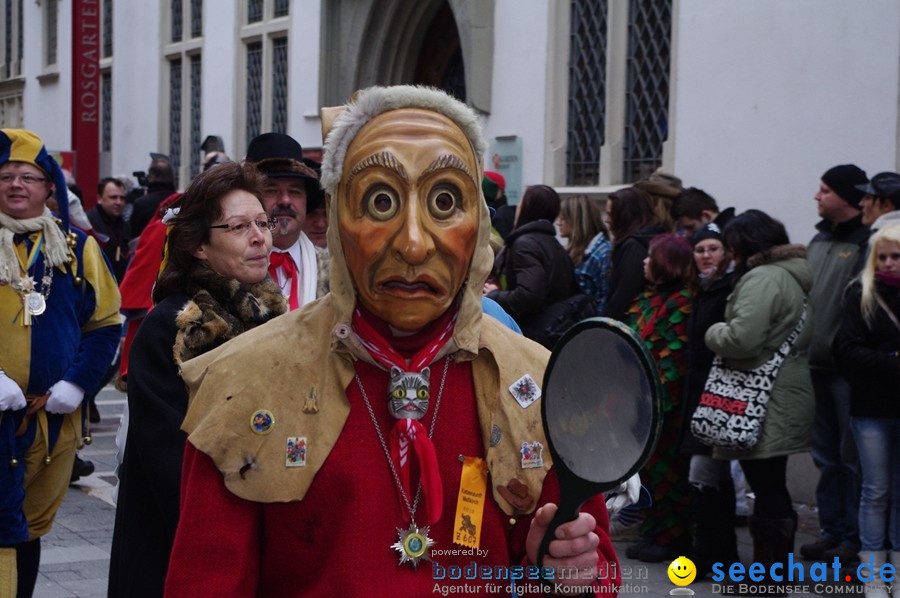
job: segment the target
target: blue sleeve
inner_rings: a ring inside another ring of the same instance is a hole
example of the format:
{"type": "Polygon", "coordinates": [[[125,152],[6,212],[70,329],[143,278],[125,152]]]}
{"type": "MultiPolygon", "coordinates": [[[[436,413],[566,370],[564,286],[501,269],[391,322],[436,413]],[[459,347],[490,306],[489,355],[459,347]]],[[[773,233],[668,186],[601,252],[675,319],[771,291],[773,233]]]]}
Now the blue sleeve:
{"type": "Polygon", "coordinates": [[[522,332],[519,326],[516,322],[497,302],[487,297],[482,297],[483,314],[493,317],[506,326],[517,333],[522,335],[522,332]]]}

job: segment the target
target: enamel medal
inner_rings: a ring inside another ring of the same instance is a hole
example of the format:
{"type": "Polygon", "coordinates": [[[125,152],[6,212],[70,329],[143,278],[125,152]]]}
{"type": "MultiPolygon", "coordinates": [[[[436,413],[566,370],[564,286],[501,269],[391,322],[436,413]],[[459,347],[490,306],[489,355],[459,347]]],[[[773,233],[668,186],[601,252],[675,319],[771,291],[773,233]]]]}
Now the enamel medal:
{"type": "Polygon", "coordinates": [[[418,528],[415,522],[411,522],[407,529],[397,528],[398,534],[398,541],[390,546],[400,553],[400,557],[399,564],[402,565],[407,562],[411,563],[414,570],[422,559],[430,561],[430,549],[436,542],[428,537],[429,527],[418,528]]]}

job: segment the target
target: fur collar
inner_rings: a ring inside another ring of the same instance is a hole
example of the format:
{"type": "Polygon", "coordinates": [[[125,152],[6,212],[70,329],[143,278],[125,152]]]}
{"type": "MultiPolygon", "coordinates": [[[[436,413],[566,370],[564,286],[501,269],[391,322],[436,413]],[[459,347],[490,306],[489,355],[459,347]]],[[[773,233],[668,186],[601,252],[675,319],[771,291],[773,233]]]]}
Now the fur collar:
{"type": "Polygon", "coordinates": [[[756,254],[747,259],[748,270],[759,266],[769,264],[793,258],[805,258],[807,253],[805,246],[800,244],[791,244],[775,246],[767,250],[756,254]]]}
{"type": "Polygon", "coordinates": [[[190,298],[176,316],[177,333],[173,350],[176,363],[181,363],[208,351],[248,330],[265,322],[286,311],[286,303],[277,284],[267,275],[265,279],[252,285],[241,284],[236,279],[222,277],[204,263],[196,265],[189,275],[186,292],[190,298]]]}

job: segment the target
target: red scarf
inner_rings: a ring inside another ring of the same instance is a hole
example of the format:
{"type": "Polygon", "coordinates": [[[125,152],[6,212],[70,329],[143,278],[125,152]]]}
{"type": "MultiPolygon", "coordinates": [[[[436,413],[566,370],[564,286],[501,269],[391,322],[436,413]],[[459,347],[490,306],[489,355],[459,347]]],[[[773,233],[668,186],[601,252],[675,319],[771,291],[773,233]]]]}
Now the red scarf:
{"type": "MultiPolygon", "coordinates": [[[[363,345],[375,361],[388,371],[393,365],[405,371],[418,372],[432,363],[436,354],[452,335],[457,317],[457,308],[451,308],[441,317],[416,334],[405,337],[394,337],[387,326],[359,305],[353,313],[352,326],[363,345]]],[[[397,491],[402,505],[404,492],[411,505],[415,498],[411,491],[410,475],[411,463],[409,456],[411,447],[415,455],[420,475],[426,510],[425,525],[432,525],[438,521],[442,512],[443,493],[435,448],[424,426],[417,420],[407,418],[398,420],[389,435],[389,449],[402,486],[397,491]]],[[[411,514],[404,512],[404,521],[410,521],[411,514]]]]}
{"type": "Polygon", "coordinates": [[[891,287],[900,288],[900,275],[896,274],[892,272],[884,271],[879,271],[875,273],[875,275],[877,280],[891,287]]]}
{"type": "Polygon", "coordinates": [[[289,252],[284,252],[272,251],[269,256],[269,272],[273,279],[279,281],[276,272],[278,267],[282,267],[286,279],[290,285],[289,308],[292,311],[299,308],[299,296],[295,280],[297,269],[295,264],[289,252]]]}

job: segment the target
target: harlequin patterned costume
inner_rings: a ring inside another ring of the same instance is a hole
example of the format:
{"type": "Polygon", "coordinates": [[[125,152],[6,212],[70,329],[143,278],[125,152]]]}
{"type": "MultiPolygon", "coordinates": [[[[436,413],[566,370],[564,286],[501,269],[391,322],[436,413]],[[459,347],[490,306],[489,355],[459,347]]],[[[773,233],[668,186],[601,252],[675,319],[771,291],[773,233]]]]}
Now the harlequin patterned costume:
{"type": "MultiPolygon", "coordinates": [[[[5,266],[0,270],[0,366],[9,378],[18,383],[26,397],[45,395],[50,387],[61,380],[75,384],[88,393],[95,392],[114,355],[120,335],[119,295],[115,279],[101,250],[94,239],[69,226],[65,180],[55,160],[47,154],[39,138],[29,131],[7,129],[0,132],[0,165],[10,161],[29,163],[43,170],[54,182],[60,214],[54,219],[65,236],[65,249],[69,257],[52,269],[52,283],[45,299],[46,311],[32,317],[30,325],[24,325],[22,295],[14,289],[5,266]]],[[[14,546],[42,536],[49,532],[54,517],[67,489],[76,447],[82,436],[81,408],[67,415],[46,413],[42,407],[28,417],[27,409],[0,412],[0,547],[14,546]]],[[[13,250],[24,264],[36,244],[41,247],[26,274],[37,281],[46,281],[48,272],[45,229],[12,235],[13,250]]],[[[0,226],[0,235],[11,232],[0,226]]]]}
{"type": "Polygon", "coordinates": [[[653,499],[653,506],[647,510],[641,529],[642,536],[661,546],[683,541],[689,532],[691,518],[690,503],[690,490],[688,479],[690,456],[678,452],[678,440],[683,422],[680,406],[682,394],[682,378],[685,368],[686,321],[691,309],[691,293],[679,283],[667,283],[645,292],[636,299],[628,313],[628,324],[642,338],[657,364],[662,388],[662,405],[663,421],[662,434],[650,459],[641,472],[642,483],[649,488],[653,499]]]}

